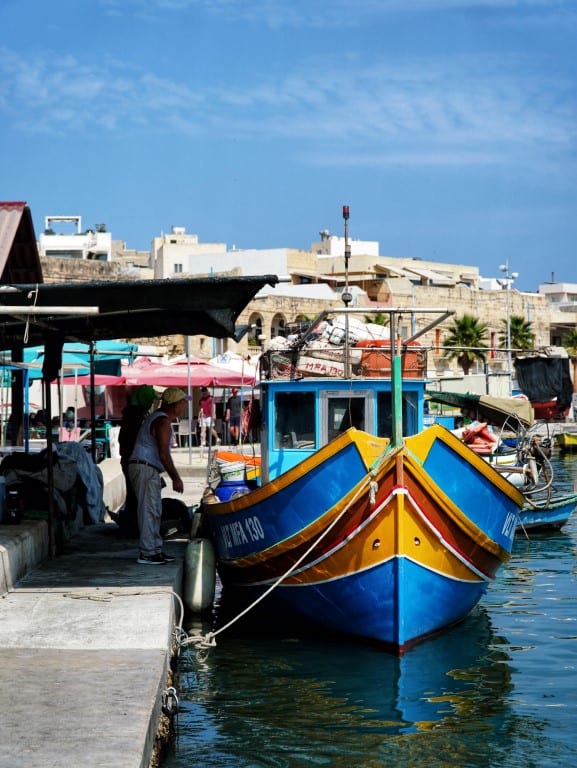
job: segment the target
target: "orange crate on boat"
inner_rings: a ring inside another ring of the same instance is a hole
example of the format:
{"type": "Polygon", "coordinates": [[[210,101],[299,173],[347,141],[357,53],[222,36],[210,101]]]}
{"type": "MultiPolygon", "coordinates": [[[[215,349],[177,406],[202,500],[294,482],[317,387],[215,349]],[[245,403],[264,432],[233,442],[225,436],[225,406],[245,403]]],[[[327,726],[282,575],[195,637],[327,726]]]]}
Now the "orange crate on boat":
{"type": "MultiPolygon", "coordinates": [[[[371,377],[386,377],[391,375],[391,362],[390,341],[371,340],[358,342],[357,347],[363,348],[360,368],[362,376],[371,377]]],[[[426,354],[419,344],[414,342],[402,348],[402,374],[403,378],[423,379],[426,375],[426,354]]]]}

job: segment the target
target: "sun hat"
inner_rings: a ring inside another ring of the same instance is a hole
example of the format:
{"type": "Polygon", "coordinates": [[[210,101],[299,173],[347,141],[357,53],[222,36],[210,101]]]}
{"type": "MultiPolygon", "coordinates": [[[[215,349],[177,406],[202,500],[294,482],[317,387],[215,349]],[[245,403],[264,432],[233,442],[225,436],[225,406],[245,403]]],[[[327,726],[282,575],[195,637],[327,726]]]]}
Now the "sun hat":
{"type": "Polygon", "coordinates": [[[167,405],[179,403],[183,400],[190,401],[191,397],[186,394],[181,388],[171,386],[165,389],[162,395],[162,402],[167,405]]]}

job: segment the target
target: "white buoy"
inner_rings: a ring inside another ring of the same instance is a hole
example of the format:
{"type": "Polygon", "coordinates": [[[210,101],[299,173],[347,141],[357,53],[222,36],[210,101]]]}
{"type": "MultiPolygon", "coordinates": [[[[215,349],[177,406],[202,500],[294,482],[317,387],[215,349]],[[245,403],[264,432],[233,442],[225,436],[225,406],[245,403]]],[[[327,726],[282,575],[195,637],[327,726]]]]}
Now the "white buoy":
{"type": "Polygon", "coordinates": [[[210,539],[198,538],[190,541],[187,546],[184,561],[184,590],[183,601],[186,607],[192,612],[199,613],[211,607],[214,601],[216,580],[216,562],[214,549],[210,539]]]}

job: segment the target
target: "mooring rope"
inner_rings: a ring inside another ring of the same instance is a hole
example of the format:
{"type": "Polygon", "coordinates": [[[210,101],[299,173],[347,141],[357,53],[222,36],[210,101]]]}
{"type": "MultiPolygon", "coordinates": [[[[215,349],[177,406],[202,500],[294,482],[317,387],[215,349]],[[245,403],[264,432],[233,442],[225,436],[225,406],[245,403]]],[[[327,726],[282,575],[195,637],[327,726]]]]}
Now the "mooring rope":
{"type": "Polygon", "coordinates": [[[368,485],[371,497],[379,487],[375,479],[375,469],[371,469],[359,483],[356,490],[341,512],[334,519],[321,533],[298,559],[291,565],[287,571],[277,578],[275,582],[262,594],[254,601],[228,622],[217,630],[202,634],[188,636],[180,643],[184,646],[193,644],[200,649],[207,650],[212,647],[216,646],[216,637],[229,628],[251,611],[295,571],[300,565],[329,533],[349,510],[362,494],[368,485]]]}

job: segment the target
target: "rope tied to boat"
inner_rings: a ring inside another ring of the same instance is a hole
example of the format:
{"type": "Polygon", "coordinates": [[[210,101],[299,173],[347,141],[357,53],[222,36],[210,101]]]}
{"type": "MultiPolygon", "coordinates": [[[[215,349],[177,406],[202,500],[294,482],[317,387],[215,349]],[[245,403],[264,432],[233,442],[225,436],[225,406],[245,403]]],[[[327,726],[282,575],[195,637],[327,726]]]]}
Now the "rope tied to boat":
{"type": "Polygon", "coordinates": [[[369,501],[372,507],[376,501],[376,496],[378,489],[378,484],[375,478],[374,470],[371,470],[369,474],[370,479],[369,484],[369,501]]]}
{"type": "Polygon", "coordinates": [[[257,606],[261,602],[292,574],[338,523],[365,491],[368,484],[371,504],[375,503],[377,488],[376,468],[369,471],[358,484],[354,493],[341,511],[330,524],[320,534],[300,557],[290,566],[288,570],[274,581],[257,599],[229,621],[217,630],[203,635],[188,636],[180,642],[181,646],[186,646],[192,644],[197,647],[197,656],[202,655],[206,659],[210,648],[216,646],[216,636],[228,629],[257,606]],[[372,496],[373,489],[375,496],[374,500],[372,496]]]}

